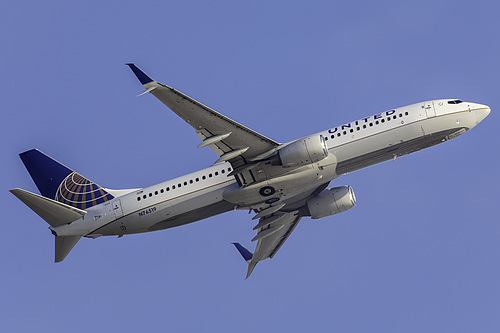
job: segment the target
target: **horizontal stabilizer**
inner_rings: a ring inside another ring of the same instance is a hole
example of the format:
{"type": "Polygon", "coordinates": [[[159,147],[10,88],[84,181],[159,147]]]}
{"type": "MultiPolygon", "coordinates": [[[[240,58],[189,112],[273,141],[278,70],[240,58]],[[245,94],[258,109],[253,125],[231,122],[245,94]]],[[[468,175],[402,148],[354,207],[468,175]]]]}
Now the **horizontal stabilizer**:
{"type": "Polygon", "coordinates": [[[65,258],[77,243],[80,240],[81,236],[56,236],[55,239],[55,263],[60,262],[64,260],[65,258]]]}
{"type": "Polygon", "coordinates": [[[55,227],[72,222],[84,216],[87,212],[68,205],[22,189],[17,188],[9,191],[13,194],[30,208],[50,225],[55,227]]]}

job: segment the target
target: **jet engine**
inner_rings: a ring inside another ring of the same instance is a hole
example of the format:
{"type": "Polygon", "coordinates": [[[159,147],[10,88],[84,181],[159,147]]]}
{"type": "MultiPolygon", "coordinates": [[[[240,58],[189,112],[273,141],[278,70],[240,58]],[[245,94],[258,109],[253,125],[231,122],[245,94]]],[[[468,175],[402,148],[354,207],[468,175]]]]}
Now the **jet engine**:
{"type": "Polygon", "coordinates": [[[280,165],[284,167],[292,167],[301,166],[317,162],[322,160],[328,156],[328,148],[322,135],[315,135],[307,137],[295,141],[278,150],[278,152],[270,158],[271,164],[276,166],[280,165]]]}
{"type": "Polygon", "coordinates": [[[312,219],[316,219],[340,213],[350,209],[356,205],[356,201],[354,193],[350,186],[342,186],[340,187],[330,188],[323,191],[318,195],[307,202],[307,207],[312,219]]]}

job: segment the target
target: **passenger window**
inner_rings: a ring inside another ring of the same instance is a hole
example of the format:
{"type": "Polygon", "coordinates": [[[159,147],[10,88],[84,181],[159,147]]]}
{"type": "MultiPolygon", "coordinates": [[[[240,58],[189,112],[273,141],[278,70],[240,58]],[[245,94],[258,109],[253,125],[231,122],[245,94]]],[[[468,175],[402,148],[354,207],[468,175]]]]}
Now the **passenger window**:
{"type": "Polygon", "coordinates": [[[166,190],[167,192],[170,191],[170,187],[167,187],[166,190]]]}
{"type": "Polygon", "coordinates": [[[137,197],[137,201],[140,201],[141,199],[141,197],[137,197]]]}
{"type": "Polygon", "coordinates": [[[223,169],[221,171],[223,175],[225,172],[225,170],[223,169]]]}
{"type": "Polygon", "coordinates": [[[360,129],[360,127],[357,127],[356,130],[359,131],[360,129]]]}
{"type": "Polygon", "coordinates": [[[231,168],[228,168],[229,173],[231,170],[231,168]]]}
{"type": "Polygon", "coordinates": [[[190,180],[190,184],[193,184],[193,180],[190,180]]]}
{"type": "Polygon", "coordinates": [[[408,116],[408,112],[405,112],[405,116],[408,116]]]}
{"type": "Polygon", "coordinates": [[[205,174],[203,177],[202,175],[202,179],[205,180],[206,178],[205,174]]]}
{"type": "Polygon", "coordinates": [[[188,186],[186,185],[188,184],[186,180],[184,183],[184,186],[188,186]]]}
{"type": "Polygon", "coordinates": [[[210,173],[209,176],[210,179],[212,177],[212,173],[210,173]]]}
{"type": "Polygon", "coordinates": [[[199,182],[199,178],[196,178],[196,182],[199,182]]]}
{"type": "Polygon", "coordinates": [[[160,191],[160,193],[164,193],[164,189],[162,188],[160,191]]]}
{"type": "Polygon", "coordinates": [[[218,172],[215,172],[215,176],[218,176],[218,172]]]}
{"type": "Polygon", "coordinates": [[[172,185],[172,190],[176,189],[175,188],[175,185],[172,185]]]}
{"type": "Polygon", "coordinates": [[[341,133],[339,133],[338,132],[337,137],[340,137],[341,135],[341,133]]]}
{"type": "Polygon", "coordinates": [[[404,116],[400,113],[399,116],[400,117],[404,116]]]}
{"type": "Polygon", "coordinates": [[[375,123],[377,126],[379,123],[378,119],[375,123]]]}
{"type": "Polygon", "coordinates": [[[366,125],[363,125],[363,129],[366,129],[366,125]]]}
{"type": "Polygon", "coordinates": [[[373,123],[369,123],[369,126],[372,127],[373,125],[373,123]]]}
{"type": "Polygon", "coordinates": [[[145,195],[143,195],[143,199],[146,199],[148,197],[145,195]]]}
{"type": "Polygon", "coordinates": [[[348,133],[345,131],[343,131],[343,135],[346,135],[348,133]]]}
{"type": "Polygon", "coordinates": [[[391,117],[389,117],[388,116],[387,121],[390,121],[391,119],[391,117]]]}
{"type": "Polygon", "coordinates": [[[381,122],[384,123],[386,121],[383,119],[381,119],[381,122]]]}
{"type": "Polygon", "coordinates": [[[395,115],[394,114],[393,119],[397,119],[397,115],[395,115]]]}
{"type": "Polygon", "coordinates": [[[332,133],[331,138],[332,139],[335,137],[332,133]]]}
{"type": "Polygon", "coordinates": [[[152,193],[149,193],[149,197],[152,197],[152,193]]]}
{"type": "Polygon", "coordinates": [[[158,195],[158,191],[155,191],[155,195],[158,195]]]}
{"type": "Polygon", "coordinates": [[[180,182],[178,185],[178,187],[179,189],[182,185],[180,182]]]}

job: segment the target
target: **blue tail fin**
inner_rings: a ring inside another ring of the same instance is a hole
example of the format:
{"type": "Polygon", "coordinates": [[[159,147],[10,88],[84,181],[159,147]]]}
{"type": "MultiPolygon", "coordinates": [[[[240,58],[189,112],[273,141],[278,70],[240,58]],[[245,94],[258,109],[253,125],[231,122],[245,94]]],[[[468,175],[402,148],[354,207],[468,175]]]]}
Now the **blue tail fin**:
{"type": "Polygon", "coordinates": [[[46,197],[80,209],[85,209],[109,200],[114,197],[101,187],[70,169],[36,149],[33,149],[20,154],[20,157],[42,195],[46,197]]]}

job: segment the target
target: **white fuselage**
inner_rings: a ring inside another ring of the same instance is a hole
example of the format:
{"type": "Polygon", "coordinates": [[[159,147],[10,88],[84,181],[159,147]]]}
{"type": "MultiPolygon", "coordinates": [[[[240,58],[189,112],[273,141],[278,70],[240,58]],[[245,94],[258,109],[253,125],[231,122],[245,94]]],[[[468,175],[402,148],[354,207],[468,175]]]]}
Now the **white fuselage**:
{"type": "MultiPolygon", "coordinates": [[[[259,183],[257,167],[257,178],[255,183],[241,188],[237,183],[234,176],[230,175],[232,168],[228,162],[220,163],[199,171],[139,190],[135,190],[88,209],[84,217],[69,224],[52,228],[58,236],[72,236],[81,235],[90,237],[139,233],[169,228],[193,222],[234,209],[255,209],[270,203],[264,203],[270,199],[260,196],[259,191],[264,186],[272,186],[278,190],[273,199],[296,209],[305,204],[304,200],[316,189],[322,185],[326,187],[331,180],[341,175],[443,142],[462,134],[475,126],[489,114],[490,108],[484,105],[462,102],[454,105],[453,100],[434,100],[390,110],[318,133],[325,138],[329,153],[325,160],[292,170],[277,177],[267,177],[259,183]]],[[[284,168],[279,165],[272,168],[284,168]]]]}

